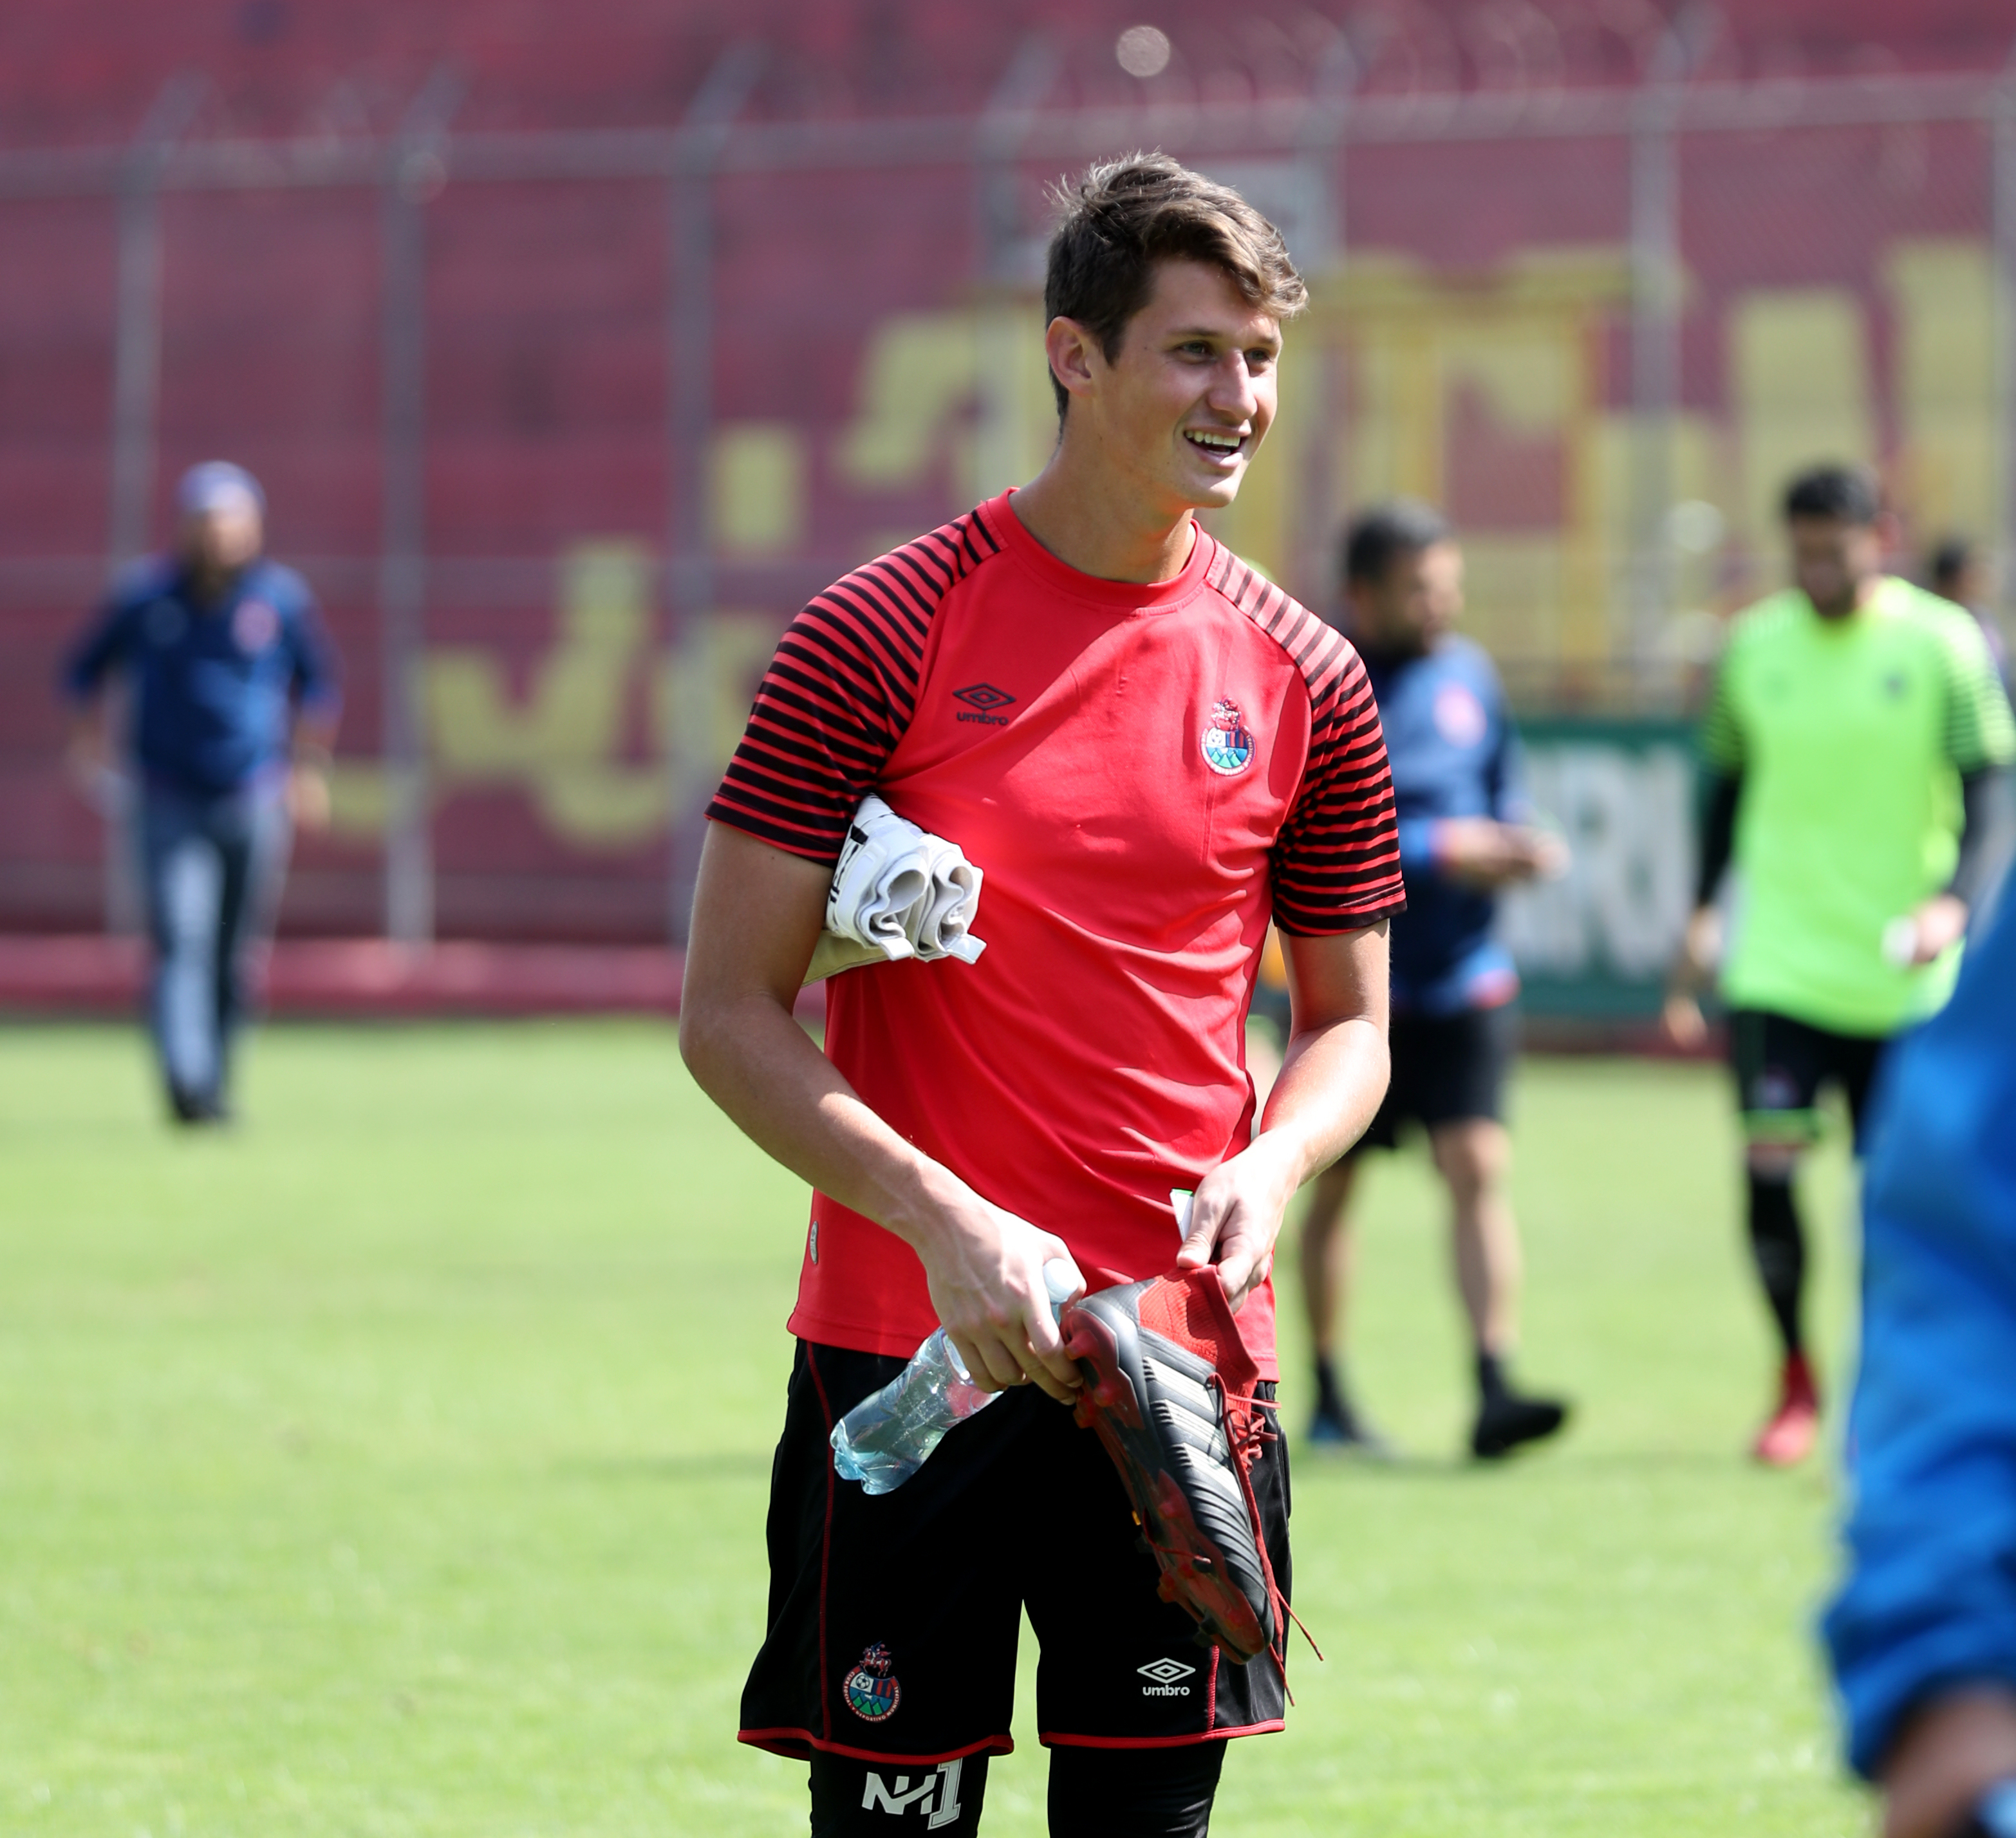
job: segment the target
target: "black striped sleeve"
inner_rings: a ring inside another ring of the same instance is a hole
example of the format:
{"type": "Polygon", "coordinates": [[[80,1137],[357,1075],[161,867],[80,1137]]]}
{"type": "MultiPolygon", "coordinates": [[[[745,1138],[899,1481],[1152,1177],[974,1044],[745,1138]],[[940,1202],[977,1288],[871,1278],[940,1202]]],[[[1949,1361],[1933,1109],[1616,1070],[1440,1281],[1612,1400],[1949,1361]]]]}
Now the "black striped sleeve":
{"type": "Polygon", "coordinates": [[[1362,660],[1343,636],[1225,551],[1214,573],[1214,584],[1295,661],[1308,689],[1312,704],[1312,735],[1302,780],[1272,852],[1274,918],[1283,933],[1323,937],[1359,930],[1403,911],[1406,904],[1391,777],[1377,712],[1362,660]]]}
{"type": "Polygon", "coordinates": [[[947,592],[1000,546],[977,513],[970,513],[850,574],[812,600],[787,627],[759,687],[748,724],[706,815],[794,854],[830,864],[837,859],[849,822],[912,720],[930,625],[947,592]]]}

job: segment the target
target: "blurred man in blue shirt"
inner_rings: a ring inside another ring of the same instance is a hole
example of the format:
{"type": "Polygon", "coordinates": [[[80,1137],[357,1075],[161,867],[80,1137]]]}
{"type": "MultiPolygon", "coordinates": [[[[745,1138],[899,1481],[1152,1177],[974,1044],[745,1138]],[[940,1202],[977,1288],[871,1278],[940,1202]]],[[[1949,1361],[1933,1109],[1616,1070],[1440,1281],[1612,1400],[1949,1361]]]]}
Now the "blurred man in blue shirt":
{"type": "Polygon", "coordinates": [[[1566,1419],[1564,1404],[1516,1392],[1504,1370],[1515,1340],[1521,1264],[1517,1226],[1508,1199],[1509,1138],[1503,1121],[1503,1086],[1517,1049],[1517,970],[1494,930],[1498,889],[1565,867],[1564,845],[1531,825],[1521,786],[1517,743],[1500,682],[1487,654],[1453,629],[1462,609],[1463,556],[1444,520],[1427,506],[1402,501],[1366,511],[1348,528],[1344,559],[1348,628],[1369,671],[1391,765],[1408,908],[1391,926],[1392,1079],[1383,1106],[1356,1148],[1316,1181],[1304,1221],[1301,1259],[1319,1390],[1311,1440],[1380,1453],[1384,1446],[1355,1409],[1344,1380],[1341,1348],[1352,1249],[1345,1211],[1363,1153],[1397,1146],[1402,1125],[1419,1123],[1451,1197],[1456,1272],[1474,1339],[1478,1405],[1471,1440],[1473,1455],[1490,1459],[1555,1433],[1566,1419]]]}
{"type": "Polygon", "coordinates": [[[1938,1015],[1892,1047],[1877,1076],[1864,1183],[1863,1301],[1860,1369],[1847,1438],[1853,1503],[1847,1527],[1849,1571],[1824,1627],[1848,1718],[1850,1764],[1885,1790],[1885,1838],[2016,1838],[2016,901],[2006,885],[1996,912],[1969,948],[1953,999],[1938,1015]]]}
{"type": "Polygon", "coordinates": [[[268,927],[275,908],[293,822],[318,828],[329,815],[327,770],[339,706],[333,667],[311,592],[297,574],[263,558],[265,502],[257,483],[239,467],[215,461],[193,468],[179,484],[177,549],[141,565],[121,582],[67,663],[63,682],[77,711],[70,760],[81,778],[102,779],[111,761],[97,695],[111,674],[124,679],[128,731],[124,739],[137,796],[137,829],[153,961],[149,1013],[171,1113],[182,1123],[214,1122],[225,1116],[231,1040],[246,1010],[246,957],[268,927]]]}

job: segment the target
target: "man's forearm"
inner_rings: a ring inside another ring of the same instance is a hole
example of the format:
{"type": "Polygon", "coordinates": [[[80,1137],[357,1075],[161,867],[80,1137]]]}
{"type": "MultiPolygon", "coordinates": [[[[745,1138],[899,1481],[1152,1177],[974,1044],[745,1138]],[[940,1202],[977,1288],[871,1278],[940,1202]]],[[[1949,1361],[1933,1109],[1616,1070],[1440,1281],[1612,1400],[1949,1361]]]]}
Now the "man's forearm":
{"type": "Polygon", "coordinates": [[[1990,844],[1995,841],[2001,805],[2007,793],[2008,774],[2005,770],[1988,768],[1961,776],[1961,819],[1955,869],[1944,891],[1972,906],[1979,900],[1992,864],[1987,860],[1990,844]]]}
{"type": "Polygon", "coordinates": [[[1701,806],[1699,851],[1695,902],[1697,910],[1714,904],[1719,887],[1732,858],[1736,818],[1741,793],[1742,775],[1739,773],[1717,774],[1706,785],[1701,806]]]}
{"type": "Polygon", "coordinates": [[[1334,1162],[1359,1139],[1377,1111],[1388,1082],[1390,1064],[1385,1032],[1373,1018],[1352,1018],[1333,1022],[1292,1036],[1262,1119],[1257,1139],[1286,1159],[1295,1188],[1334,1162]]]}
{"type": "Polygon", "coordinates": [[[689,1009],[681,1016],[681,1051],[703,1089],[759,1147],[822,1192],[890,1230],[915,1248],[927,1227],[933,1191],[954,1183],[956,1178],[909,1144],[872,1110],[789,1013],[769,994],[751,994],[717,1007],[689,1009]]]}
{"type": "Polygon", "coordinates": [[[337,728],[336,720],[328,715],[302,714],[295,721],[292,743],[292,756],[294,764],[324,771],[332,764],[337,728]]]}
{"type": "Polygon", "coordinates": [[[790,1009],[818,939],[828,871],[719,825],[711,825],[703,852],[679,1024],[682,1052],[700,1085],[758,1146],[840,1204],[881,1225],[917,1253],[934,1308],[975,1380],[992,1389],[1031,1379],[1057,1398],[1069,1399],[1079,1378],[1057,1336],[1042,1275],[1044,1260],[1067,1254],[1063,1240],[995,1207],[948,1168],[921,1152],[876,1114],[793,1019],[790,1009]]]}

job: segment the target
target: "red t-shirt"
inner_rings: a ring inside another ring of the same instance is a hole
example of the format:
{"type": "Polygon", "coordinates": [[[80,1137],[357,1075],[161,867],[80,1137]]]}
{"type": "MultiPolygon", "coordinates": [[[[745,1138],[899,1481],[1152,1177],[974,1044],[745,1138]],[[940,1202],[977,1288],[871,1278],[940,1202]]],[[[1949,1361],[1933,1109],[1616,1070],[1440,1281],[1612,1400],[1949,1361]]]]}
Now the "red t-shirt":
{"type": "MultiPolygon", "coordinates": [[[[1006,494],[849,575],[813,600],[786,631],[709,816],[810,860],[836,861],[853,811],[871,790],[909,821],[956,842],[985,877],[974,931],[987,945],[977,962],[909,961],[844,973],[829,983],[826,1052],[877,1115],[992,1202],[1064,1239],[1082,1268],[1132,1279],[1170,1269],[1181,1239],[1168,1200],[1249,1142],[1255,1100],[1244,1061],[1244,1023],[1269,916],[1295,935],[1336,934],[1366,927],[1404,906],[1390,778],[1377,716],[1359,657],[1344,638],[1200,531],[1179,577],[1150,586],[1089,577],[1050,555],[1020,526],[1006,494]]],[[[791,1330],[815,1343],[909,1355],[938,1324],[920,1261],[903,1242],[867,1219],[816,1193],[791,1330]]],[[[1264,1375],[1274,1376],[1273,1292],[1263,1284],[1240,1311],[1241,1330],[1264,1375]]]]}

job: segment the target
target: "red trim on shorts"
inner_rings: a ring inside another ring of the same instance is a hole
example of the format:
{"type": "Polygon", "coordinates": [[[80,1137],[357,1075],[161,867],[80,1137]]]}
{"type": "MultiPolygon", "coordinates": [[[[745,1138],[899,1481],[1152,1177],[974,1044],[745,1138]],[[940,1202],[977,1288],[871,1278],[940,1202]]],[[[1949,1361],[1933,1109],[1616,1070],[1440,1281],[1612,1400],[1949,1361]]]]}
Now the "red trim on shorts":
{"type": "Polygon", "coordinates": [[[1215,1723],[1216,1689],[1222,1649],[1215,1644],[1211,1649],[1207,1688],[1207,1727],[1215,1723]]]}
{"type": "MultiPolygon", "coordinates": [[[[826,1612],[830,1548],[834,1508],[835,1470],[830,1455],[826,1462],[826,1502],[822,1537],[819,1613],[819,1696],[823,1736],[830,1739],[832,1724],[827,1687],[829,1672],[827,1661],[826,1612]]],[[[816,1369],[815,1347],[808,1341],[806,1349],[807,1364],[818,1394],[829,1441],[833,1428],[833,1416],[823,1383],[816,1369]]]]}
{"type": "Polygon", "coordinates": [[[737,1731],[737,1742],[761,1747],[793,1760],[806,1760],[805,1750],[810,1750],[873,1763],[893,1765],[931,1766],[964,1758],[979,1753],[1005,1755],[1013,1752],[1013,1737],[1006,1732],[982,1739],[961,1747],[938,1753],[922,1755],[884,1752],[842,1744],[815,1737],[803,1729],[787,1728],[737,1731]]]}
{"type": "Polygon", "coordinates": [[[1170,1748],[1252,1735],[1276,1732],[1285,1729],[1285,1719],[1277,1718],[1250,1725],[1210,1729],[1204,1732],[1168,1736],[1127,1738],[1082,1735],[1039,1730],[1039,1741],[1046,1746],[1069,1746],[1109,1750],[1170,1748]]]}

